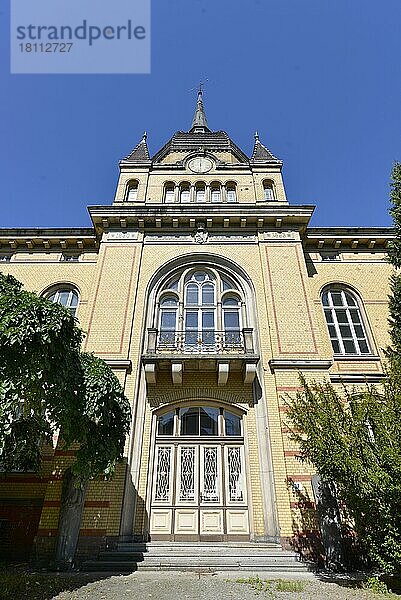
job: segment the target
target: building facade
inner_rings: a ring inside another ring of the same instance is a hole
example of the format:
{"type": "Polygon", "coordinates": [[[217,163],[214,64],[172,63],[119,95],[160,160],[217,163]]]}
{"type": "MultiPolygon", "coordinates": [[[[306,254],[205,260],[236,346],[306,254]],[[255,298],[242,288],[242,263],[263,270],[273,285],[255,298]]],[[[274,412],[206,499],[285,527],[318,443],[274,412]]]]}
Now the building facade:
{"type": "MultiPolygon", "coordinates": [[[[79,545],[81,555],[91,555],[119,540],[220,541],[276,541],[284,545],[307,542],[318,534],[309,466],[299,461],[286,418],[286,397],[299,390],[299,371],[309,379],[342,384],[379,383],[383,375],[383,349],[387,343],[387,299],[390,268],[385,259],[385,248],[393,233],[387,228],[309,228],[314,206],[288,203],[282,177],[282,162],[263,145],[256,133],[252,157],[245,156],[225,132],[209,129],[200,92],[191,129],[178,132],[151,158],[145,137],[120,164],[120,174],[113,204],[89,207],[93,228],[0,230],[0,266],[30,289],[70,308],[86,333],[84,348],[106,360],[118,377],[132,406],[132,425],[123,460],[111,481],[92,480],[86,499],[79,545]]],[[[4,544],[8,540],[11,556],[21,545],[28,553],[30,540],[39,555],[51,554],[57,532],[63,471],[73,460],[73,450],[62,450],[55,439],[54,447],[45,448],[40,473],[9,473],[0,480],[0,519],[4,544]]]]}

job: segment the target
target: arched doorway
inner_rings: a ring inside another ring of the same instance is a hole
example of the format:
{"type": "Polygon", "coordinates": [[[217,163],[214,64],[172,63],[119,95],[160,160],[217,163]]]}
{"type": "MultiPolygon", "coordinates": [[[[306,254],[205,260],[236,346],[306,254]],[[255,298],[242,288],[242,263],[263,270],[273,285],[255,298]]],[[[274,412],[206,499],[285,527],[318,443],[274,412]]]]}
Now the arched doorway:
{"type": "Polygon", "coordinates": [[[174,409],[165,409],[156,414],[155,445],[151,491],[150,534],[152,540],[162,539],[195,541],[200,540],[217,541],[241,539],[249,539],[249,521],[245,463],[243,414],[237,409],[212,403],[184,405],[174,409]]]}

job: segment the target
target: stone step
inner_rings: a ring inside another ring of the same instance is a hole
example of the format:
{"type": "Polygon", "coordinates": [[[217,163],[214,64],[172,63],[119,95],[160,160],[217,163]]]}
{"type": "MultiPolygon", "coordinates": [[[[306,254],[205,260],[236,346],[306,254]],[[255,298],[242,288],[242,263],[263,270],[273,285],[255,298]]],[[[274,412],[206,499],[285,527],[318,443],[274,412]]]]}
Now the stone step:
{"type": "Polygon", "coordinates": [[[101,552],[97,561],[88,561],[81,566],[86,571],[129,572],[137,570],[167,570],[204,572],[225,571],[246,571],[250,573],[267,572],[307,572],[307,566],[299,561],[298,557],[294,552],[286,551],[275,545],[243,544],[238,544],[170,543],[128,544],[119,544],[119,550],[101,552]]]}
{"type": "Polygon", "coordinates": [[[87,571],[122,573],[127,573],[135,571],[180,571],[203,572],[228,571],[242,571],[256,574],[261,573],[278,572],[305,573],[307,570],[306,566],[299,562],[289,563],[281,561],[273,564],[268,564],[265,562],[261,564],[256,564],[252,561],[248,564],[237,562],[230,565],[223,561],[213,564],[207,563],[203,564],[197,563],[191,564],[177,563],[179,564],[165,563],[148,563],[148,561],[138,563],[129,561],[113,561],[109,562],[103,561],[88,561],[82,565],[82,570],[87,571]]]}
{"type": "Polygon", "coordinates": [[[230,555],[253,556],[273,556],[277,555],[282,556],[292,556],[293,552],[287,552],[280,549],[237,549],[233,548],[227,549],[220,549],[216,548],[196,550],[187,550],[171,548],[161,549],[149,549],[148,551],[144,551],[128,548],[122,548],[117,550],[105,551],[108,552],[115,552],[121,554],[125,554],[155,556],[169,556],[173,555],[180,556],[192,556],[207,555],[211,556],[218,555],[230,556],[230,555]]]}
{"type": "Polygon", "coordinates": [[[104,552],[99,554],[98,560],[107,562],[114,561],[124,561],[154,563],[171,562],[184,563],[189,562],[193,563],[196,562],[200,564],[206,563],[223,562],[251,562],[255,564],[261,562],[265,563],[288,562],[293,563],[298,561],[297,557],[292,555],[262,555],[258,556],[252,555],[246,555],[239,553],[227,555],[225,554],[208,554],[188,556],[178,555],[173,553],[167,554],[158,554],[154,555],[140,554],[104,552]]]}
{"type": "Polygon", "coordinates": [[[248,541],[240,542],[234,541],[230,542],[200,541],[187,542],[179,541],[161,541],[139,542],[126,541],[118,543],[118,547],[123,546],[130,546],[138,548],[146,549],[160,547],[173,547],[177,548],[181,547],[186,548],[190,547],[203,548],[213,547],[224,548],[234,547],[237,548],[281,548],[280,543],[266,542],[252,542],[248,541]]]}

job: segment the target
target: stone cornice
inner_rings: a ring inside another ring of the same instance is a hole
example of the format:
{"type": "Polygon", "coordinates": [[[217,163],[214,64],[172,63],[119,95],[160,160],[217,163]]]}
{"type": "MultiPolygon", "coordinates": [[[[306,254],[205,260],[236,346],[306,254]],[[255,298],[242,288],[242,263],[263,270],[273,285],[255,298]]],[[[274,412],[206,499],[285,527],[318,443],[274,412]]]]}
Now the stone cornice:
{"type": "Polygon", "coordinates": [[[290,206],[284,202],[278,205],[260,206],[253,204],[238,203],[234,205],[230,204],[209,205],[185,205],[179,204],[175,205],[157,204],[126,205],[122,204],[108,206],[92,206],[88,208],[89,212],[98,235],[105,229],[116,227],[136,227],[140,229],[164,229],[185,228],[194,229],[199,221],[204,222],[207,229],[215,228],[220,229],[242,229],[246,228],[259,229],[265,227],[287,227],[302,231],[306,228],[313,213],[314,206],[290,206]]]}
{"type": "Polygon", "coordinates": [[[73,250],[82,251],[95,249],[98,244],[94,228],[8,228],[6,229],[0,229],[0,249],[3,250],[25,249],[29,250],[36,249],[42,249],[46,250],[50,249],[73,250]]]}
{"type": "Polygon", "coordinates": [[[372,249],[379,247],[386,247],[389,241],[395,238],[395,232],[393,228],[389,227],[324,227],[319,228],[308,228],[304,237],[304,244],[309,250],[313,249],[320,250],[339,250],[345,247],[350,247],[355,250],[361,247],[372,249]]]}

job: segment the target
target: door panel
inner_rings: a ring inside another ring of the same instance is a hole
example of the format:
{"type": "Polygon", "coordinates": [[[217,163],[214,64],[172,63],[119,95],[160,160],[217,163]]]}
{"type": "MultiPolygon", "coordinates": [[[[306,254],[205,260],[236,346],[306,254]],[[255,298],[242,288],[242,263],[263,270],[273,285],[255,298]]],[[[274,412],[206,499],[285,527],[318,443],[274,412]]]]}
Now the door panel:
{"type": "Polygon", "coordinates": [[[177,503],[182,504],[198,504],[198,479],[197,475],[198,451],[198,446],[178,446],[178,480],[177,503]]]}
{"type": "Polygon", "coordinates": [[[248,510],[241,510],[227,509],[226,513],[227,525],[227,533],[233,535],[246,534],[249,532],[248,519],[248,510]]]}
{"type": "Polygon", "coordinates": [[[200,521],[200,525],[201,529],[200,533],[204,535],[211,534],[223,534],[223,510],[201,510],[200,513],[201,516],[200,521]]]}
{"type": "Polygon", "coordinates": [[[151,515],[151,533],[158,534],[171,534],[172,513],[172,509],[167,509],[153,508],[151,515]]]}
{"type": "Polygon", "coordinates": [[[205,446],[200,448],[201,452],[200,477],[200,504],[206,504],[217,503],[221,502],[221,485],[220,446],[205,446]]]}
{"type": "MultiPolygon", "coordinates": [[[[246,504],[246,490],[244,474],[244,459],[243,446],[218,442],[213,443],[188,443],[156,445],[153,485],[153,496],[150,519],[150,532],[155,540],[159,534],[161,539],[177,535],[178,539],[197,539],[197,536],[244,536],[249,534],[248,511],[246,504]]],[[[194,429],[187,423],[190,430],[194,429]]],[[[213,427],[207,422],[208,428],[213,427]]]]}
{"type": "Polygon", "coordinates": [[[175,533],[180,534],[187,534],[192,535],[198,533],[198,516],[199,514],[197,509],[184,509],[180,508],[175,511],[175,533]]]}

